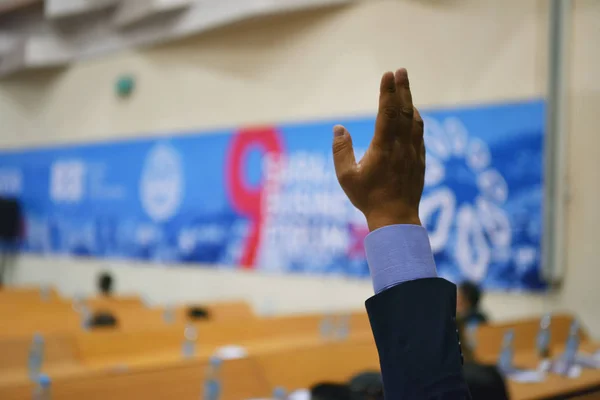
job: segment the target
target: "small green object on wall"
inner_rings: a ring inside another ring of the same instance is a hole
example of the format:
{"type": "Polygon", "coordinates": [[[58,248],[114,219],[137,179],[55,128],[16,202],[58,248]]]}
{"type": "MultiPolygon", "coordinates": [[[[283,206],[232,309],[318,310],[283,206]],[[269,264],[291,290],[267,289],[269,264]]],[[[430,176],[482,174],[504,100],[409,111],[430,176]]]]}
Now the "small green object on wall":
{"type": "Polygon", "coordinates": [[[116,93],[119,97],[126,97],[130,96],[133,91],[135,87],[135,82],[133,77],[129,75],[124,75],[119,77],[116,83],[115,89],[116,93]]]}

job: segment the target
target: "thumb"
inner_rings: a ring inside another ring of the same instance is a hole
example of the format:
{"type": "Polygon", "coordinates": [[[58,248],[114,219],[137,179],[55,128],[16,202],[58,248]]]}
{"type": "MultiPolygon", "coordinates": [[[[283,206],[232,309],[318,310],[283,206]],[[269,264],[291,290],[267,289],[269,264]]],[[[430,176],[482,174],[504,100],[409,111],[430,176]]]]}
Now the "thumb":
{"type": "Polygon", "coordinates": [[[351,179],[356,169],[356,162],[352,143],[352,139],[348,131],[342,125],[336,125],[333,130],[334,134],[333,144],[332,148],[333,152],[333,159],[337,177],[339,182],[343,185],[343,182],[351,179]]]}

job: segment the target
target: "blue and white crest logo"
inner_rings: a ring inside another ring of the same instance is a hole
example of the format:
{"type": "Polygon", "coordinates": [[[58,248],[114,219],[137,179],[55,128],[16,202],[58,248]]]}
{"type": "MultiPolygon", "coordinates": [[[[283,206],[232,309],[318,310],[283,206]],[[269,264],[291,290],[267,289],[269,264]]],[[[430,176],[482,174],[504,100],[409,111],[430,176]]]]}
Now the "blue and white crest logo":
{"type": "Polygon", "coordinates": [[[169,144],[157,144],[151,149],[146,158],[140,182],[140,197],[142,205],[146,213],[156,222],[162,222],[167,220],[177,213],[183,197],[184,189],[184,182],[182,162],[179,152],[169,144]]]}
{"type": "Polygon", "coordinates": [[[479,282],[486,276],[490,263],[496,261],[505,262],[510,256],[511,238],[511,228],[508,216],[503,207],[508,197],[508,186],[503,176],[493,167],[491,154],[488,145],[480,139],[471,136],[459,118],[449,117],[441,121],[431,118],[425,117],[425,139],[428,149],[425,182],[425,192],[420,207],[421,220],[428,225],[431,243],[434,253],[446,252],[452,255],[465,278],[479,282]],[[452,170],[453,174],[449,175],[446,170],[452,170]]]}

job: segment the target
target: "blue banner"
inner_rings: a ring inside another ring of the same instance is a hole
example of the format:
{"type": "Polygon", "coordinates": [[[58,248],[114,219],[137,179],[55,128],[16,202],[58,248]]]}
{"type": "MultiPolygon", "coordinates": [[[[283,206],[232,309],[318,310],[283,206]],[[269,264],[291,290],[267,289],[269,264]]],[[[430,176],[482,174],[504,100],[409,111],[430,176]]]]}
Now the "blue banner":
{"type": "MultiPolygon", "coordinates": [[[[23,250],[32,253],[48,253],[111,258],[125,258],[161,262],[199,263],[218,268],[234,268],[305,273],[334,273],[360,277],[369,275],[362,242],[367,232],[364,217],[348,203],[336,180],[330,152],[333,123],[342,122],[352,134],[358,158],[368,146],[372,133],[374,117],[341,121],[289,124],[200,133],[169,134],[151,138],[0,152],[0,195],[20,198],[26,215],[23,250]]],[[[426,183],[421,206],[421,219],[429,232],[440,275],[456,282],[467,278],[493,289],[537,289],[545,287],[539,276],[542,208],[542,164],[545,104],[540,100],[525,102],[424,111],[427,162],[426,183]]]]}

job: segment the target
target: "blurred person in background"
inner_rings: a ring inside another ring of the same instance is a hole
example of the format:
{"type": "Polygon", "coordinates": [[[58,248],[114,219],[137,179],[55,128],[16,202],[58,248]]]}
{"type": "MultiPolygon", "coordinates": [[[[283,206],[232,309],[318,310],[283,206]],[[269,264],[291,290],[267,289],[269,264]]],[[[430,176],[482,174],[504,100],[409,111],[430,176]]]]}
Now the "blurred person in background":
{"type": "Polygon", "coordinates": [[[478,285],[472,282],[466,281],[459,285],[457,295],[457,310],[456,310],[458,319],[464,323],[468,327],[487,323],[488,319],[486,315],[479,308],[482,292],[478,285]]]}
{"type": "Polygon", "coordinates": [[[111,274],[107,272],[102,272],[98,279],[98,289],[101,296],[108,297],[112,296],[113,290],[113,286],[114,280],[111,274]]]}
{"type": "MultiPolygon", "coordinates": [[[[90,328],[107,328],[116,327],[118,323],[117,319],[109,309],[99,309],[94,311],[90,323],[90,328]]],[[[98,280],[98,289],[101,297],[108,298],[112,297],[114,280],[111,274],[107,272],[100,273],[98,280]]]]}

